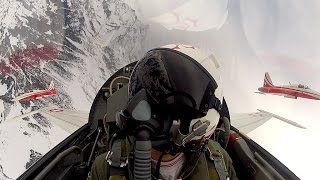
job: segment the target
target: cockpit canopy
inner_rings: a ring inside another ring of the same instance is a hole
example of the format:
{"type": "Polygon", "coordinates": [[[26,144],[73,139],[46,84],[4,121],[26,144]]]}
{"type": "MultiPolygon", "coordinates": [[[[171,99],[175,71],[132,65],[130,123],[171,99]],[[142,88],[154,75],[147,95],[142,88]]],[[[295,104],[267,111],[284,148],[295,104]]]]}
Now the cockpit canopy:
{"type": "Polygon", "coordinates": [[[300,84],[299,83],[298,88],[309,89],[309,87],[305,85],[300,84]]]}

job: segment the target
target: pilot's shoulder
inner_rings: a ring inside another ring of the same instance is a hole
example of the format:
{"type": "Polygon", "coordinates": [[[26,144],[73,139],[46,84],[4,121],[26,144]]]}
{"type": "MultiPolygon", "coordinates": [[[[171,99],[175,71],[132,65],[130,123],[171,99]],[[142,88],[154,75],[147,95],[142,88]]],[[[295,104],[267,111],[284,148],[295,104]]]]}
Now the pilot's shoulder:
{"type": "Polygon", "coordinates": [[[216,141],[210,139],[208,143],[208,148],[210,151],[209,156],[210,156],[211,153],[211,157],[208,157],[207,158],[207,162],[211,162],[208,164],[214,164],[215,168],[218,168],[213,171],[211,168],[210,174],[212,178],[210,179],[215,179],[214,177],[218,176],[216,175],[219,174],[223,174],[225,173],[220,171],[218,172],[217,170],[221,169],[221,168],[215,167],[220,165],[220,167],[223,166],[222,169],[224,169],[228,172],[228,177],[232,180],[237,180],[235,169],[234,169],[232,160],[227,151],[216,141]],[[223,161],[220,160],[223,159],[223,161]],[[223,162],[222,164],[220,163],[223,162]]]}
{"type": "Polygon", "coordinates": [[[106,178],[107,176],[107,172],[106,167],[107,169],[107,164],[106,157],[107,153],[104,153],[96,157],[91,168],[91,180],[101,180],[106,178]]]}
{"type": "Polygon", "coordinates": [[[218,142],[211,139],[210,139],[208,143],[208,147],[211,152],[212,155],[218,157],[216,156],[221,156],[222,154],[224,161],[229,162],[229,160],[232,164],[232,160],[227,151],[223,148],[222,147],[218,142]]]}

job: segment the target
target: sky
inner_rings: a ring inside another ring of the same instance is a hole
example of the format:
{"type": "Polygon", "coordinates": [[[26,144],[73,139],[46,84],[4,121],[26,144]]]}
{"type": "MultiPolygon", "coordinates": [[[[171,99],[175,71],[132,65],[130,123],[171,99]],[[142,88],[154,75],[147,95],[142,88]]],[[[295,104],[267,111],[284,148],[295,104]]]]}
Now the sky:
{"type": "Polygon", "coordinates": [[[257,109],[263,109],[297,122],[308,128],[304,130],[296,128],[279,121],[272,119],[249,134],[249,136],[276,157],[297,175],[300,179],[313,179],[317,170],[317,163],[320,159],[317,154],[320,149],[320,110],[320,102],[307,99],[289,99],[281,96],[263,95],[254,93],[263,83],[264,72],[269,72],[274,85],[299,84],[304,84],[315,90],[320,92],[320,84],[318,80],[320,73],[320,32],[320,24],[318,20],[320,15],[320,2],[315,0],[305,1],[293,0],[289,1],[263,0],[254,1],[246,0],[238,1],[234,0],[224,1],[216,0],[212,1],[204,0],[175,1],[171,3],[166,1],[157,1],[157,7],[143,0],[139,0],[136,8],[149,26],[150,30],[144,43],[146,49],[176,42],[193,45],[211,51],[222,65],[223,70],[222,75],[225,96],[231,112],[242,113],[253,112],[257,109]],[[191,21],[196,19],[198,24],[191,21]]]}

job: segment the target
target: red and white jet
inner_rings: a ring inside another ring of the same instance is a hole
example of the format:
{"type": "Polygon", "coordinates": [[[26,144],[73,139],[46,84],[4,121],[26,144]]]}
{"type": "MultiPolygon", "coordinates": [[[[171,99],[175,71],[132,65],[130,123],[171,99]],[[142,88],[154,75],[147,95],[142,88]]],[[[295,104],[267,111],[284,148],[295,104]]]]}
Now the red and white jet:
{"type": "Polygon", "coordinates": [[[34,90],[30,92],[26,93],[16,97],[13,99],[11,100],[14,101],[24,101],[33,100],[49,96],[56,95],[56,90],[54,84],[54,83],[52,80],[49,87],[47,90],[34,90]]]}
{"type": "Polygon", "coordinates": [[[297,97],[302,98],[317,100],[320,100],[320,93],[311,89],[307,86],[301,84],[295,85],[292,84],[288,85],[280,86],[276,86],[273,84],[269,75],[267,71],[265,74],[264,81],[264,86],[257,89],[260,91],[255,93],[266,94],[271,94],[283,96],[287,98],[290,98],[297,99],[297,97]]]}

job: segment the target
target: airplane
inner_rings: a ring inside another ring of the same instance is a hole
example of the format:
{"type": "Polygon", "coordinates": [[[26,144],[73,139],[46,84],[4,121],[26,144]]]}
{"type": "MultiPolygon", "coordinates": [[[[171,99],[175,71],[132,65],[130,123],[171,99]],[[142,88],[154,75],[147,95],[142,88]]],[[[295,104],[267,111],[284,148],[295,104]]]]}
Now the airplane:
{"type": "MultiPolygon", "coordinates": [[[[1,125],[0,130],[0,135],[20,140],[19,144],[20,148],[17,148],[17,144],[13,144],[14,151],[19,154],[27,154],[30,148],[37,152],[37,146],[40,140],[43,146],[46,143],[50,146],[49,144],[55,145],[53,139],[58,138],[54,136],[43,137],[35,134],[32,135],[38,136],[38,141],[32,142],[28,139],[28,136],[32,136],[28,130],[24,129],[24,133],[19,133],[19,131],[8,131],[11,129],[19,129],[22,125],[22,127],[29,126],[32,124],[36,124],[36,121],[32,122],[31,120],[34,115],[41,117],[48,120],[63,130],[68,134],[60,138],[61,140],[69,136],[75,132],[87,123],[89,115],[89,113],[85,112],[78,111],[59,108],[53,107],[48,107],[44,108],[40,108],[24,114],[15,117],[6,121],[1,125]],[[28,119],[28,121],[24,120],[28,119]],[[48,138],[47,140],[44,138],[48,138]]],[[[263,110],[258,109],[258,112],[252,113],[231,113],[232,125],[243,134],[247,134],[271,119],[271,118],[275,118],[294,126],[300,128],[305,129],[305,127],[297,123],[263,110]]],[[[16,169],[23,171],[24,162],[21,163],[21,160],[16,158],[17,162],[12,163],[13,159],[10,163],[15,165],[16,169]]],[[[10,142],[9,145],[4,147],[3,149],[11,149],[10,142]]],[[[57,134],[64,134],[56,130],[55,130],[57,134]]],[[[11,140],[6,138],[5,142],[7,143],[11,140]]],[[[116,89],[119,89],[118,82],[116,89]]],[[[8,177],[2,179],[10,179],[8,177]]],[[[106,88],[101,88],[105,91],[106,88]]],[[[51,146],[49,149],[54,147],[51,146]]],[[[31,128],[31,132],[33,131],[31,128]]],[[[0,176],[1,178],[1,171],[0,176]]]]}
{"type": "MultiPolygon", "coordinates": [[[[70,133],[66,138],[37,161],[21,175],[18,179],[22,180],[27,179],[87,179],[87,175],[96,156],[105,152],[108,150],[107,142],[110,136],[117,132],[116,122],[114,117],[116,111],[125,107],[128,96],[127,85],[132,70],[136,63],[134,62],[119,70],[110,77],[99,90],[92,104],[87,122],[82,121],[76,125],[78,129],[70,133]]],[[[224,99],[221,113],[230,119],[231,125],[227,123],[222,123],[220,129],[227,134],[226,149],[233,160],[238,179],[299,179],[296,175],[278,160],[255,142],[249,138],[246,134],[274,117],[300,128],[304,127],[289,120],[263,110],[259,110],[255,113],[235,114],[230,114],[226,101],[224,99]]],[[[84,115],[79,114],[74,118],[70,118],[68,111],[61,109],[46,109],[37,111],[37,113],[51,114],[47,118],[54,117],[60,119],[60,124],[66,128],[71,124],[76,124],[77,119],[84,115]],[[66,114],[57,116],[60,112],[67,112],[66,114]],[[64,121],[70,122],[62,125],[64,121]]],[[[13,121],[17,121],[27,115],[26,113],[13,121]]],[[[69,112],[73,115],[77,115],[75,111],[69,112]]]]}
{"type": "Polygon", "coordinates": [[[260,92],[256,92],[254,93],[265,94],[270,94],[283,96],[287,98],[297,99],[298,97],[301,98],[311,99],[316,100],[320,100],[320,93],[309,88],[308,86],[300,84],[296,85],[292,84],[283,86],[275,86],[272,82],[270,76],[268,72],[265,73],[265,74],[263,87],[258,88],[258,91],[260,92]]]}
{"type": "Polygon", "coordinates": [[[14,101],[26,101],[38,99],[49,96],[56,95],[56,91],[53,80],[51,82],[49,88],[46,90],[34,90],[32,91],[18,96],[11,100],[14,101]]]}

